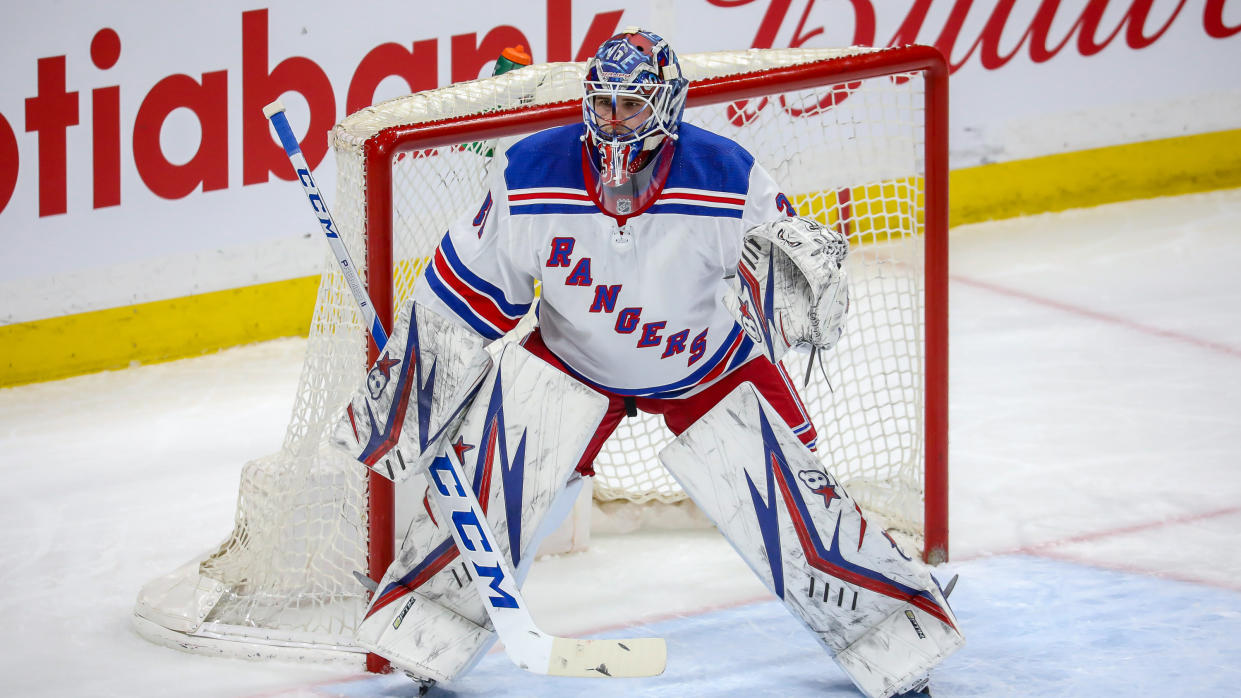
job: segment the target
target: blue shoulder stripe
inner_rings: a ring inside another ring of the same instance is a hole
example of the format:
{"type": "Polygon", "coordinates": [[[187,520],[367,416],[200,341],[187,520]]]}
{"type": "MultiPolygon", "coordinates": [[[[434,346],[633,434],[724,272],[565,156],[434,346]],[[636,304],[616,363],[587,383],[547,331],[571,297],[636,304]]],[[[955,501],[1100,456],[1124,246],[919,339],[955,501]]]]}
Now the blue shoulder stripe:
{"type": "Polygon", "coordinates": [[[599,213],[599,209],[591,202],[590,204],[540,204],[510,205],[509,211],[510,215],[568,214],[590,214],[599,213]]]}
{"type": "MultiPolygon", "coordinates": [[[[511,303],[504,294],[502,290],[473,273],[460,259],[453,246],[450,237],[446,234],[443,239],[440,246],[449,265],[454,273],[476,290],[490,297],[505,314],[518,318],[525,314],[529,308],[529,304],[522,305],[511,303]]],[[[428,270],[434,267],[430,264],[428,270]]]]}
{"type": "Polygon", "coordinates": [[[647,212],[655,214],[676,214],[713,217],[723,217],[741,219],[743,215],[743,211],[739,209],[698,206],[689,204],[671,203],[661,204],[657,203],[649,208],[647,212]]]}
{"type": "Polygon", "coordinates": [[[434,265],[428,265],[424,273],[430,289],[454,312],[481,336],[491,340],[499,339],[504,334],[474,312],[471,307],[457,296],[444,284],[435,271],[434,265]]]}

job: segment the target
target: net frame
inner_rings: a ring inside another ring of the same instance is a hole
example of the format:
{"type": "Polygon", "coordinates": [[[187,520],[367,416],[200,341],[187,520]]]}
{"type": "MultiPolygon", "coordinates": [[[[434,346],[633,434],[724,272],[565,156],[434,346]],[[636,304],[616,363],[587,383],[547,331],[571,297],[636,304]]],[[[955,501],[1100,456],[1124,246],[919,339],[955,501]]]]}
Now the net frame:
{"type": "MultiPolygon", "coordinates": [[[[248,464],[243,472],[234,532],[214,553],[148,585],[135,610],[139,631],[152,640],[185,649],[251,657],[274,657],[323,661],[329,654],[361,655],[348,636],[367,599],[351,573],[364,565],[372,579],[379,579],[394,556],[399,505],[392,483],[362,469],[328,446],[326,438],[338,410],[362,379],[375,354],[333,257],[326,262],[293,416],[281,451],[248,464]],[[284,566],[293,571],[266,575],[262,566],[284,566]]],[[[419,273],[394,251],[393,165],[405,156],[447,145],[484,142],[580,121],[580,63],[539,65],[487,79],[456,84],[369,107],[345,119],[330,134],[338,163],[336,216],[353,259],[366,261],[366,282],[384,325],[391,329],[397,277],[419,273]],[[469,98],[475,89],[511,86],[514,94],[532,93],[543,80],[570,86],[560,93],[519,99],[503,111],[469,98]],[[355,205],[365,209],[355,226],[341,211],[355,205]],[[455,117],[418,120],[413,114],[447,114],[455,117]],[[354,175],[363,185],[341,184],[354,175]]],[[[947,424],[947,231],[948,227],[947,68],[942,55],[932,47],[910,46],[890,49],[768,49],[682,56],[683,68],[690,80],[687,109],[761,97],[773,93],[908,73],[922,77],[924,201],[924,401],[923,557],[934,564],[948,559],[947,424]],[[720,73],[702,78],[704,64],[720,73]],[[755,71],[753,65],[776,65],[755,71]]],[[[383,661],[369,656],[367,667],[382,671],[383,661]]],[[[670,498],[657,493],[649,498],[666,502],[670,498]]]]}
{"type": "MultiPolygon", "coordinates": [[[[948,69],[941,53],[933,47],[914,45],[882,50],[855,49],[853,53],[742,74],[724,75],[690,83],[687,108],[755,98],[772,93],[774,84],[785,92],[832,83],[844,83],[901,73],[922,73],[925,80],[925,271],[924,302],[925,353],[924,456],[924,559],[934,564],[948,560],[947,403],[948,69]]],[[[393,163],[398,154],[464,142],[498,139],[580,121],[580,98],[423,123],[411,123],[385,128],[364,140],[362,147],[365,163],[367,266],[367,282],[376,308],[393,308],[393,233],[392,210],[393,163]]],[[[393,550],[392,489],[388,482],[372,474],[370,494],[372,573],[381,575],[393,550]]],[[[342,134],[334,134],[339,144],[342,134]]]]}

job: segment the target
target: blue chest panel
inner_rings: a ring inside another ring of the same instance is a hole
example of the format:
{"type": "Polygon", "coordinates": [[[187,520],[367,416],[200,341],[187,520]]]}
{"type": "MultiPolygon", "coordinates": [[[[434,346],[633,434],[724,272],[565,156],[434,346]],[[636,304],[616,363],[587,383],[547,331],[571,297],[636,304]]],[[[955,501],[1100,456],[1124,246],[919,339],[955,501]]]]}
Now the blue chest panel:
{"type": "MultiPolygon", "coordinates": [[[[680,128],[675,154],[665,189],[684,189],[723,192],[744,196],[747,192],[750,173],[754,163],[753,157],[736,142],[684,122],[680,128]]],[[[573,189],[585,192],[581,153],[581,139],[585,127],[576,123],[533,134],[511,146],[507,152],[508,162],[505,172],[505,182],[509,191],[531,189],[556,188],[573,189]]]]}

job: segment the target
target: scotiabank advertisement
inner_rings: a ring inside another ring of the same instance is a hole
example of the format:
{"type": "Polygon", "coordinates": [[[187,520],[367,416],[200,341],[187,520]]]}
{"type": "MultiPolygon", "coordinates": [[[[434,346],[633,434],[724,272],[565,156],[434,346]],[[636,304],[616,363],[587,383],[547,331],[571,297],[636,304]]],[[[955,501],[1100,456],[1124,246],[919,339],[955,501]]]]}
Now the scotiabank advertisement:
{"type": "Polygon", "coordinates": [[[536,62],[582,60],[619,28],[636,25],[661,33],[680,54],[727,49],[933,43],[947,56],[951,67],[951,156],[953,169],[1241,127],[1241,0],[698,0],[619,2],[584,0],[335,3],[317,0],[296,3],[168,2],[86,3],[51,0],[8,7],[0,35],[5,60],[0,93],[0,225],[5,263],[0,273],[0,325],[21,322],[317,274],[326,250],[286,159],[262,114],[262,106],[280,97],[322,189],[331,195],[335,172],[325,135],[341,117],[375,101],[489,74],[496,56],[506,46],[524,45],[536,62]]]}

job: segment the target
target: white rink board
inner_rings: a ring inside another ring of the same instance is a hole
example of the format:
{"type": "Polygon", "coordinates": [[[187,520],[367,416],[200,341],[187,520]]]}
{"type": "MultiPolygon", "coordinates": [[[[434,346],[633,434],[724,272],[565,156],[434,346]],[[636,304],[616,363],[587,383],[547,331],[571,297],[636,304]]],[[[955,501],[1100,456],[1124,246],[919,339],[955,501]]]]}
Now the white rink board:
{"type": "MultiPolygon", "coordinates": [[[[242,113],[244,92],[300,85],[286,76],[294,69],[330,85],[334,114],[320,116],[331,124],[345,115],[348,91],[370,51],[384,44],[429,46],[435,67],[424,68],[440,85],[491,66],[471,53],[483,38],[524,40],[536,61],[574,59],[592,27],[604,34],[628,25],[646,25],[668,37],[680,53],[751,47],[826,46],[940,41],[959,68],[952,77],[951,149],[954,167],[1241,127],[1241,92],[1227,67],[1241,63],[1241,17],[1237,3],[1207,3],[1220,14],[1171,0],[1154,1],[1141,35],[1154,40],[1138,49],[1126,30],[1113,35],[1135,2],[1110,2],[1095,33],[1099,51],[1085,55],[1075,38],[1042,62],[1033,61],[1025,34],[1043,2],[1020,0],[1006,22],[989,24],[984,4],[961,15],[961,32],[951,47],[940,35],[967,3],[939,1],[873,2],[665,2],[610,3],[605,0],[550,0],[532,5],[494,0],[451,4],[368,3],[366,11],[342,11],[337,3],[315,0],[267,9],[233,0],[208,4],[140,2],[123,6],[55,0],[11,7],[0,31],[7,66],[0,90],[0,153],[17,156],[0,158],[0,228],[9,247],[0,280],[0,323],[20,322],[318,274],[322,246],[295,185],[277,180],[246,184],[245,132],[261,115],[242,113]],[[224,92],[211,94],[213,110],[205,125],[187,108],[170,109],[159,124],[159,153],[135,152],[137,115],[161,101],[152,97],[159,82],[175,76],[206,83],[208,74],[223,80],[224,92]],[[191,161],[205,141],[211,154],[212,187],[167,199],[155,193],[141,175],[159,158],[171,169],[191,161]],[[119,104],[115,136],[109,132],[106,106],[95,114],[95,99],[116,87],[119,104]],[[99,143],[118,151],[117,173],[93,174],[99,143]],[[119,204],[94,207],[95,195],[119,188],[119,204]],[[54,99],[59,78],[77,113],[54,99]],[[64,195],[64,212],[51,212],[48,191],[64,195]],[[103,51],[108,35],[119,43],[119,55],[103,51]],[[905,21],[924,5],[927,11],[920,24],[905,21]],[[59,159],[53,142],[63,133],[65,156],[59,159]],[[28,104],[41,116],[27,122],[28,104]],[[92,43],[99,38],[101,51],[92,59],[92,43]],[[40,60],[48,83],[40,89],[40,60]]],[[[299,91],[283,95],[295,132],[304,132],[310,121],[310,105],[299,91]]],[[[1081,10],[1066,5],[1049,26],[1048,47],[1062,43],[1081,10]]],[[[374,101],[409,91],[405,79],[390,75],[373,89],[374,101]]],[[[335,169],[329,156],[314,172],[329,192],[335,169]]]]}

